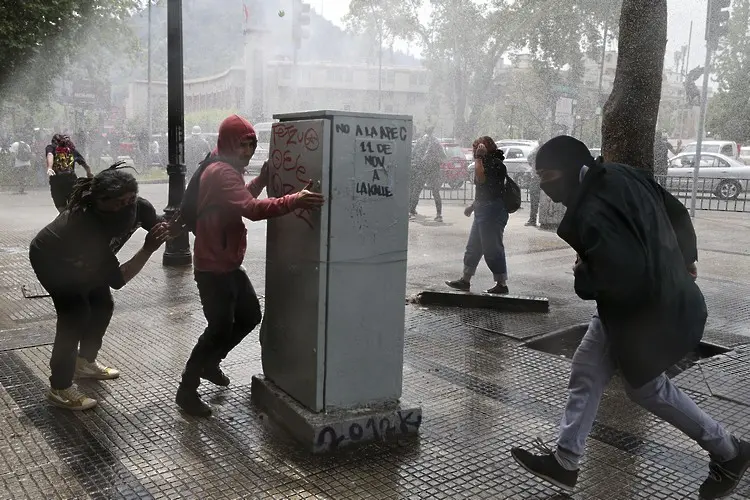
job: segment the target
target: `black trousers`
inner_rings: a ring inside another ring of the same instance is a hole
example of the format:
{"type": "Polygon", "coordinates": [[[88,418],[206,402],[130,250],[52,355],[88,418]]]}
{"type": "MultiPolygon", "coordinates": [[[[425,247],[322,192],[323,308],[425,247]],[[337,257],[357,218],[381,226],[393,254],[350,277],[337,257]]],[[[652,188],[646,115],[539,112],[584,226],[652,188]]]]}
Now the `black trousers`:
{"type": "Polygon", "coordinates": [[[540,196],[541,192],[539,176],[533,175],[529,183],[530,210],[529,217],[529,221],[535,223],[537,222],[540,200],[540,196]]]}
{"type": "Polygon", "coordinates": [[[200,383],[200,377],[205,369],[215,367],[260,323],[262,315],[259,302],[248,276],[240,269],[227,273],[216,273],[196,271],[195,276],[204,313],[208,324],[191,353],[183,372],[181,386],[186,389],[196,390],[200,383]]]}
{"type": "Polygon", "coordinates": [[[60,269],[52,262],[33,249],[30,253],[30,262],[42,286],[49,292],[55,306],[57,317],[56,333],[50,363],[50,384],[53,389],[64,389],[71,386],[75,371],[76,357],[80,356],[92,362],[96,359],[113,313],[114,303],[109,286],[105,285],[86,286],[82,284],[72,285],[60,276],[71,276],[73,272],[60,269]]]}
{"type": "Polygon", "coordinates": [[[67,206],[68,201],[73,191],[77,177],[73,172],[68,174],[59,174],[49,177],[49,180],[51,195],[56,208],[63,209],[67,206]]]}
{"type": "Polygon", "coordinates": [[[442,211],[442,201],[440,191],[442,185],[440,173],[434,173],[429,174],[422,171],[415,171],[413,166],[410,182],[410,213],[414,214],[418,205],[421,193],[426,184],[432,195],[435,203],[437,215],[441,215],[442,211]]]}

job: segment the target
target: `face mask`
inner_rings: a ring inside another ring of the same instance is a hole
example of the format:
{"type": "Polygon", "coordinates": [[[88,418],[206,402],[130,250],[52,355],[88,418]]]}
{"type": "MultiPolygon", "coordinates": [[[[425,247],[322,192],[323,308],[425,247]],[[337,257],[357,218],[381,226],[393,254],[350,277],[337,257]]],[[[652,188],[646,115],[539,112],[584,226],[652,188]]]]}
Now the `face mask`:
{"type": "Polygon", "coordinates": [[[560,179],[557,180],[544,182],[540,182],[540,187],[551,200],[556,203],[565,203],[567,196],[567,191],[565,188],[565,183],[560,179]]]}
{"type": "Polygon", "coordinates": [[[95,211],[96,215],[107,234],[113,237],[125,235],[132,231],[136,222],[136,204],[131,204],[117,211],[112,212],[106,211],[95,211]]]}

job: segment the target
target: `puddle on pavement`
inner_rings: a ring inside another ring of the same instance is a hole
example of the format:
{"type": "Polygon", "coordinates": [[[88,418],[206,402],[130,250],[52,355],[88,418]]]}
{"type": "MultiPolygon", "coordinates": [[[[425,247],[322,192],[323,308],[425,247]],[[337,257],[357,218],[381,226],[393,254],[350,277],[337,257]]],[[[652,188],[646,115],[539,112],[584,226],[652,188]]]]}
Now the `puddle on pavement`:
{"type": "MultiPolygon", "coordinates": [[[[551,333],[525,343],[525,346],[538,351],[558,356],[563,356],[568,359],[572,359],[574,353],[586,333],[588,324],[581,324],[556,332],[551,333]]],[[[691,353],[667,371],[667,375],[672,377],[691,367],[695,362],[729,352],[731,349],[718,345],[705,342],[701,342],[695,351],[691,353]]]]}

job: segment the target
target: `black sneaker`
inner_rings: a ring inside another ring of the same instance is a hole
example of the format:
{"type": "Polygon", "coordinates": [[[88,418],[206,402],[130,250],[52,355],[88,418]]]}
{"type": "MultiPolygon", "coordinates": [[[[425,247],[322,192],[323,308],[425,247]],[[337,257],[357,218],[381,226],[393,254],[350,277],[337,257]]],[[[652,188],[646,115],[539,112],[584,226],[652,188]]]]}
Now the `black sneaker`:
{"type": "Polygon", "coordinates": [[[226,387],[230,385],[230,380],[228,376],[223,372],[219,366],[217,366],[212,368],[204,370],[201,376],[201,378],[206,380],[218,386],[226,387]]]}
{"type": "Polygon", "coordinates": [[[530,227],[535,227],[537,224],[537,222],[533,220],[530,220],[525,223],[525,226],[530,227]]]}
{"type": "Polygon", "coordinates": [[[712,459],[709,465],[709,475],[700,487],[699,493],[701,499],[708,500],[718,499],[731,495],[735,490],[742,477],[750,465],[750,443],[744,441],[738,440],[739,453],[737,457],[731,460],[723,462],[719,462],[712,459]]]}
{"type": "Polygon", "coordinates": [[[190,415],[200,417],[209,417],[212,413],[211,407],[209,405],[202,401],[196,390],[184,389],[181,385],[178,389],[176,396],[175,401],[181,409],[190,415]]]}
{"type": "Polygon", "coordinates": [[[454,289],[462,291],[470,291],[470,283],[462,278],[451,281],[445,281],[446,285],[454,289]]]}
{"type": "Polygon", "coordinates": [[[442,215],[439,214],[433,219],[437,222],[443,222],[443,218],[442,215]]]}
{"type": "Polygon", "coordinates": [[[536,476],[568,492],[572,492],[577,482],[578,470],[567,470],[561,466],[550,449],[542,444],[543,448],[546,452],[544,455],[534,455],[520,448],[515,448],[511,449],[511,455],[518,464],[527,471],[536,476]]]}
{"type": "Polygon", "coordinates": [[[487,290],[486,289],[486,293],[491,294],[496,294],[505,295],[509,294],[509,288],[505,285],[496,284],[495,286],[487,290]]]}

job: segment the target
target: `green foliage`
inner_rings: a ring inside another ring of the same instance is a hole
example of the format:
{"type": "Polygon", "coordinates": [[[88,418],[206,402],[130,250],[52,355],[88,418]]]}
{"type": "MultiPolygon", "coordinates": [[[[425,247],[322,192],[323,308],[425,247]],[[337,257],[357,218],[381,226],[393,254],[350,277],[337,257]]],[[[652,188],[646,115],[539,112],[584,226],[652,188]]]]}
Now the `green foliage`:
{"type": "Polygon", "coordinates": [[[108,55],[121,52],[124,43],[129,42],[126,22],[138,6],[138,0],[25,0],[21,2],[14,2],[13,8],[5,8],[0,19],[0,83],[0,89],[5,95],[9,92],[19,95],[39,96],[48,93],[55,79],[71,67],[73,62],[83,60],[82,66],[74,69],[90,78],[101,76],[102,62],[108,55]]]}
{"type": "Polygon", "coordinates": [[[717,136],[723,139],[746,143],[750,141],[750,72],[750,0],[734,0],[728,35],[722,44],[715,63],[716,73],[719,83],[719,91],[708,105],[709,120],[707,130],[711,131],[713,136],[717,136]]]}

